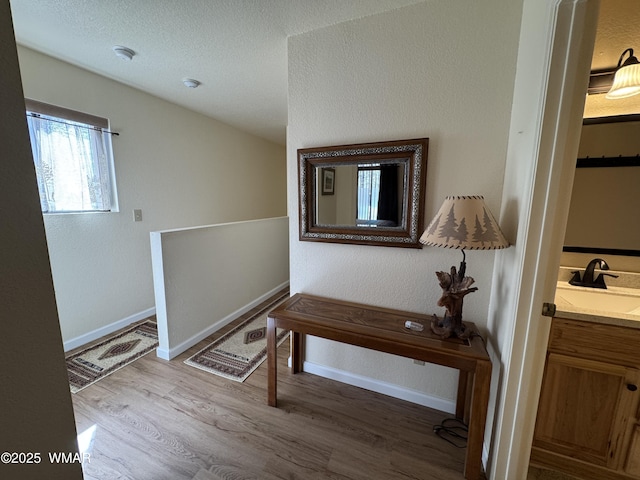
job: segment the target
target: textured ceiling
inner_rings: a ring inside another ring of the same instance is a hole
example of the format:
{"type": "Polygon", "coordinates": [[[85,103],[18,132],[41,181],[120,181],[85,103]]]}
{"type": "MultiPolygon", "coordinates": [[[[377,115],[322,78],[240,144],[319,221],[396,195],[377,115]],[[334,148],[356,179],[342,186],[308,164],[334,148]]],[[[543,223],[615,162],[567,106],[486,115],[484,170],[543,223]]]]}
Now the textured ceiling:
{"type": "MultiPolygon", "coordinates": [[[[287,37],[342,22],[421,2],[425,0],[98,0],[10,0],[18,43],[181,105],[277,143],[284,144],[287,118],[287,37]],[[117,58],[111,50],[113,45],[123,45],[137,52],[132,62],[125,62],[117,58]],[[185,88],[181,81],[184,77],[194,78],[203,83],[198,89],[185,88]]],[[[640,0],[602,0],[592,66],[592,70],[615,66],[621,53],[630,46],[640,55],[640,0]]]]}
{"type": "Polygon", "coordinates": [[[421,2],[425,0],[103,0],[10,0],[16,38],[20,44],[178,104],[277,143],[284,144],[287,119],[287,37],[342,22],[421,2]],[[113,45],[123,45],[137,52],[132,62],[118,60],[112,50],[113,45]],[[197,79],[203,84],[197,89],[188,89],[181,83],[184,77],[197,79]]]}

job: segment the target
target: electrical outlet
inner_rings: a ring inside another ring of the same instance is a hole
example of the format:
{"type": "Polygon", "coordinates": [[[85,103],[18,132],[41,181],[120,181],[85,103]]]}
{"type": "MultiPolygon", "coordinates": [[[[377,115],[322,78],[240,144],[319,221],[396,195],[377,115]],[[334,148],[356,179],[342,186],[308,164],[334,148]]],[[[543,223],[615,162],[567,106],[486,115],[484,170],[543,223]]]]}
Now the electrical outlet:
{"type": "Polygon", "coordinates": [[[423,361],[414,359],[413,362],[414,364],[419,365],[425,365],[425,362],[423,361]]]}
{"type": "Polygon", "coordinates": [[[140,209],[135,209],[134,208],[133,213],[134,222],[138,222],[142,221],[142,210],[140,209]]]}

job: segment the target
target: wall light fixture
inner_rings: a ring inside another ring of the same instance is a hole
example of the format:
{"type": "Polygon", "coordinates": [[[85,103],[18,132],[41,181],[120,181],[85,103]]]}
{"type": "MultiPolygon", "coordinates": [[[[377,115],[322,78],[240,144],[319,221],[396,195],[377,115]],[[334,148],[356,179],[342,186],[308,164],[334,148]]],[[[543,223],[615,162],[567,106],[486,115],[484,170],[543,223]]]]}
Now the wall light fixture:
{"type": "Polygon", "coordinates": [[[640,61],[634,56],[634,52],[632,48],[628,48],[620,55],[617,67],[591,71],[588,90],[588,94],[599,94],[606,93],[606,99],[617,99],[626,98],[640,93],[640,61]],[[627,59],[623,61],[627,53],[629,55],[627,59]]]}
{"type": "Polygon", "coordinates": [[[633,48],[628,48],[621,54],[615,73],[612,87],[607,94],[606,98],[611,99],[626,98],[640,93],[640,63],[637,58],[633,55],[633,48]],[[623,59],[626,53],[629,53],[629,57],[623,63],[623,59]]]}

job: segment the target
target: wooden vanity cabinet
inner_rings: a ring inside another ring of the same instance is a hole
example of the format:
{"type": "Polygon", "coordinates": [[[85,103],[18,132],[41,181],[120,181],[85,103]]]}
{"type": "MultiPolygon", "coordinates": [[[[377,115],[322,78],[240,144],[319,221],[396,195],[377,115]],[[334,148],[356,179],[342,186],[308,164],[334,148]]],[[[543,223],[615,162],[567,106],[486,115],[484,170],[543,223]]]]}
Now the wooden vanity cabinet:
{"type": "Polygon", "coordinates": [[[536,423],[531,459],[532,464],[551,468],[588,479],[596,478],[605,480],[640,479],[640,329],[558,318],[553,318],[552,325],[536,423]]]}

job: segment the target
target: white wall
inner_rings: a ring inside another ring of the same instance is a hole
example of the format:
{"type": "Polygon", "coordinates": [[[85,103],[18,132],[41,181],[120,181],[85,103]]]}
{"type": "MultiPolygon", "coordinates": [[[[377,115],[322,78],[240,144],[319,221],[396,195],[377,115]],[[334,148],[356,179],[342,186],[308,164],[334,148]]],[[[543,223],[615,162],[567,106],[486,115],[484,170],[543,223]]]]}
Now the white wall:
{"type": "MultiPolygon", "coordinates": [[[[149,231],[286,215],[285,152],[283,147],[244,133],[219,122],[129,87],[20,46],[19,54],[22,77],[26,97],[109,118],[113,130],[120,133],[113,141],[120,212],[107,214],[46,215],[45,223],[63,338],[68,341],[154,307],[154,299],[149,238],[149,231]],[[143,210],[143,222],[133,223],[133,208],[143,210]]],[[[189,93],[205,96],[214,94],[203,86],[189,93]]]]}
{"type": "Polygon", "coordinates": [[[27,130],[17,56],[8,1],[2,0],[0,4],[0,63],[2,70],[0,77],[0,207],[0,320],[2,327],[0,338],[0,380],[2,384],[0,399],[0,451],[5,452],[40,452],[40,463],[14,464],[0,463],[0,478],[31,480],[41,479],[62,480],[83,479],[80,464],[50,464],[47,452],[73,452],[77,450],[75,429],[71,398],[61,342],[50,268],[48,263],[46,242],[27,130]]]}
{"type": "Polygon", "coordinates": [[[151,232],[152,257],[159,340],[158,357],[170,360],[287,286],[289,277],[288,217],[273,218],[156,232],[151,232]]]}
{"type": "Polygon", "coordinates": [[[606,99],[604,95],[590,95],[587,99],[584,110],[584,118],[592,118],[616,115],[621,115],[638,114],[640,111],[640,96],[635,96],[623,99],[611,100],[606,99]]]}
{"type": "MultiPolygon", "coordinates": [[[[412,138],[429,137],[425,224],[434,215],[446,195],[467,194],[484,195],[491,210],[499,213],[506,152],[522,2],[510,0],[490,0],[479,2],[441,0],[427,2],[289,38],[289,89],[288,174],[292,292],[302,292],[418,312],[443,313],[435,304],[441,292],[434,271],[448,269],[462,259],[460,252],[430,247],[410,249],[303,242],[298,241],[298,222],[296,149],[301,148],[412,138]]],[[[308,340],[307,362],[385,382],[438,399],[454,400],[457,374],[443,367],[414,365],[410,360],[317,339],[308,340]]],[[[465,298],[465,319],[476,322],[484,331],[487,320],[494,252],[470,251],[467,256],[469,275],[475,278],[479,291],[465,298]]]]}

